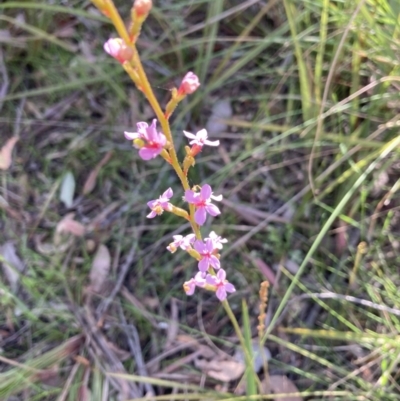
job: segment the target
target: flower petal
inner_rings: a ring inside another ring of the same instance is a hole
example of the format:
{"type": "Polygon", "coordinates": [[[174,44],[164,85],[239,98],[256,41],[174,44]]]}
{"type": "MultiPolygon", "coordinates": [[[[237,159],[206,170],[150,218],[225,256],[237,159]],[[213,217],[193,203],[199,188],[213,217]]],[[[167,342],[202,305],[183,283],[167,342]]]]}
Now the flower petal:
{"type": "Polygon", "coordinates": [[[140,138],[140,133],[134,132],[126,132],[125,130],[124,135],[127,140],[132,140],[140,138]]]}
{"type": "Polygon", "coordinates": [[[215,287],[218,283],[218,281],[216,277],[210,274],[209,273],[206,277],[206,283],[210,285],[215,285],[215,287]]]}
{"type": "Polygon", "coordinates": [[[139,151],[139,156],[144,160],[150,160],[156,157],[161,151],[162,150],[145,147],[142,147],[139,151]]]}
{"type": "Polygon", "coordinates": [[[183,131],[184,134],[187,138],[192,139],[196,139],[196,136],[192,133],[185,131],[183,131]]]}
{"type": "Polygon", "coordinates": [[[194,279],[192,277],[192,279],[184,283],[184,285],[183,285],[186,295],[193,295],[196,287],[194,279]]]}
{"type": "Polygon", "coordinates": [[[148,141],[157,142],[158,142],[158,135],[156,126],[157,122],[156,118],[155,120],[154,118],[150,126],[146,129],[146,134],[147,132],[146,138],[148,141]]]}
{"type": "Polygon", "coordinates": [[[198,195],[198,194],[191,190],[186,190],[185,192],[184,199],[186,202],[191,203],[195,203],[197,201],[198,195]]]}
{"type": "Polygon", "coordinates": [[[201,272],[205,272],[207,271],[209,266],[209,262],[208,258],[202,258],[198,263],[198,267],[201,272]]]}
{"type": "Polygon", "coordinates": [[[218,287],[217,292],[216,290],[216,294],[217,298],[221,301],[224,301],[225,300],[227,295],[226,292],[225,288],[223,287],[218,287]]]}
{"type": "Polygon", "coordinates": [[[205,208],[201,207],[196,210],[194,217],[197,224],[201,226],[202,225],[205,223],[206,217],[206,212],[205,208]]]}
{"type": "Polygon", "coordinates": [[[173,192],[172,188],[168,188],[162,195],[161,197],[163,198],[167,198],[168,200],[173,196],[173,192]]]}
{"type": "Polygon", "coordinates": [[[157,213],[153,211],[152,211],[145,217],[149,218],[153,218],[157,216],[157,213]]]}
{"type": "Polygon", "coordinates": [[[220,212],[219,208],[215,205],[213,204],[209,204],[205,206],[206,211],[212,216],[214,216],[214,217],[222,213],[220,212]]]}
{"type": "Polygon", "coordinates": [[[235,287],[230,283],[226,283],[225,286],[225,290],[230,293],[232,293],[236,291],[235,287]]]}
{"type": "Polygon", "coordinates": [[[209,262],[213,268],[217,270],[220,269],[220,261],[216,256],[212,255],[211,255],[209,259],[209,262]]]}
{"type": "Polygon", "coordinates": [[[215,195],[211,194],[210,198],[216,201],[221,201],[223,199],[223,195],[222,194],[220,195],[215,195]]]}
{"type": "Polygon", "coordinates": [[[204,200],[208,200],[210,197],[212,193],[212,190],[210,185],[206,184],[201,188],[200,194],[202,199],[204,200]]]}
{"type": "Polygon", "coordinates": [[[205,140],[204,143],[205,145],[212,146],[218,146],[220,145],[220,141],[218,140],[213,141],[207,140],[205,140]]]}
{"type": "Polygon", "coordinates": [[[204,245],[202,241],[201,240],[197,240],[195,241],[193,246],[196,251],[200,253],[200,254],[204,252],[204,245]]]}
{"type": "Polygon", "coordinates": [[[225,270],[221,269],[220,269],[217,274],[217,278],[222,282],[224,282],[226,278],[226,274],[225,270]]]}

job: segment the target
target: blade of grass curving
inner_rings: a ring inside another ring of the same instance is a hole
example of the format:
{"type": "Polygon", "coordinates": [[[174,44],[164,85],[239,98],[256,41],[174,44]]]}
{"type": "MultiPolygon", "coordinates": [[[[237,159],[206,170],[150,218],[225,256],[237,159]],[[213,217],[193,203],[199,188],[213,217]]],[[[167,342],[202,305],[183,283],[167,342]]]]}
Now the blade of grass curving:
{"type": "Polygon", "coordinates": [[[321,230],[299,268],[277,309],[271,321],[261,342],[264,344],[273,329],[278,318],[288,301],[290,296],[294,289],[298,284],[299,280],[312,256],[317,249],[326,234],[334,222],[340,214],[345,205],[348,203],[355,192],[363,183],[371,172],[378,166],[381,161],[400,145],[400,135],[383,146],[379,155],[368,167],[344,196],[326,222],[323,226],[321,230]]]}
{"type": "Polygon", "coordinates": [[[34,35],[35,35],[35,39],[41,39],[47,41],[56,45],[70,52],[75,52],[76,50],[75,46],[64,42],[60,40],[55,36],[48,33],[38,28],[24,22],[22,22],[14,18],[9,17],[4,15],[0,15],[0,21],[5,21],[10,23],[34,35]]]}
{"type": "Polygon", "coordinates": [[[341,341],[356,342],[363,345],[371,345],[375,347],[379,347],[383,345],[388,344],[392,346],[399,344],[400,339],[400,335],[391,335],[379,333],[372,333],[374,332],[366,333],[362,332],[358,333],[350,332],[346,332],[334,330],[314,330],[303,328],[282,328],[281,331],[290,334],[294,334],[302,336],[306,336],[315,337],[332,340],[341,341]]]}
{"type": "MultiPolygon", "coordinates": [[[[243,329],[243,334],[245,346],[251,362],[253,361],[253,349],[251,335],[251,327],[247,304],[245,298],[242,301],[242,307],[243,329]]],[[[252,396],[257,394],[257,387],[255,377],[256,374],[254,370],[253,363],[249,364],[247,357],[245,361],[246,367],[245,375],[246,385],[246,392],[248,396],[252,396]]]]}
{"type": "Polygon", "coordinates": [[[196,69],[201,82],[205,82],[205,78],[206,78],[212,57],[219,26],[219,21],[217,17],[223,10],[223,1],[214,1],[208,4],[208,10],[206,24],[204,31],[204,36],[209,39],[205,49],[205,53],[200,52],[198,59],[200,63],[196,69]],[[210,24],[207,21],[215,21],[210,24]]]}
{"type": "Polygon", "coordinates": [[[291,35],[294,47],[297,63],[299,75],[299,79],[300,91],[302,103],[302,108],[303,120],[306,121],[316,115],[311,97],[312,92],[313,94],[311,83],[308,76],[307,68],[302,51],[297,32],[296,25],[296,20],[294,16],[296,14],[295,7],[290,0],[282,0],[285,8],[286,14],[290,28],[291,35]]]}
{"type": "Polygon", "coordinates": [[[322,78],[325,49],[327,38],[328,24],[329,10],[330,0],[322,0],[322,8],[320,18],[320,33],[318,46],[318,50],[315,62],[314,85],[314,89],[315,97],[317,104],[316,106],[319,107],[321,103],[322,98],[322,94],[323,80],[322,78]]]}
{"type": "Polygon", "coordinates": [[[250,33],[254,28],[260,21],[263,16],[276,4],[277,0],[272,0],[265,4],[264,6],[259,12],[253,19],[250,24],[248,24],[239,36],[235,39],[235,43],[227,50],[224,57],[216,68],[210,80],[212,82],[221,74],[223,70],[226,66],[233,54],[239,47],[243,40],[247,38],[250,33]]]}
{"type": "Polygon", "coordinates": [[[8,95],[3,98],[3,101],[8,101],[13,100],[33,97],[52,93],[65,91],[77,88],[82,88],[86,86],[91,84],[104,82],[104,76],[97,77],[78,79],[63,84],[55,85],[50,86],[38,89],[29,90],[13,94],[8,95]]]}

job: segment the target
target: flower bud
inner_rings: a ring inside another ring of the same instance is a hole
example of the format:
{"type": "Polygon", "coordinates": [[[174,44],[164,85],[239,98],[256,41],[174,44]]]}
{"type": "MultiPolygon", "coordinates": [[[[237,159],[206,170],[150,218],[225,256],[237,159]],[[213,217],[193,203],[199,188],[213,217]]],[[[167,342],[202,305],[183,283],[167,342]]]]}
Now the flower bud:
{"type": "Polygon", "coordinates": [[[150,11],[152,7],[152,0],[135,0],[134,3],[133,7],[136,13],[136,15],[140,17],[141,16],[147,15],[150,11]]]}
{"type": "Polygon", "coordinates": [[[192,72],[188,72],[184,77],[178,90],[178,94],[182,95],[186,95],[194,93],[198,88],[200,85],[199,78],[192,72]]]}
{"type": "Polygon", "coordinates": [[[133,55],[133,52],[131,48],[126,45],[124,41],[120,38],[112,38],[107,41],[104,45],[104,50],[110,55],[119,61],[121,64],[127,61],[130,61],[133,55]]]}

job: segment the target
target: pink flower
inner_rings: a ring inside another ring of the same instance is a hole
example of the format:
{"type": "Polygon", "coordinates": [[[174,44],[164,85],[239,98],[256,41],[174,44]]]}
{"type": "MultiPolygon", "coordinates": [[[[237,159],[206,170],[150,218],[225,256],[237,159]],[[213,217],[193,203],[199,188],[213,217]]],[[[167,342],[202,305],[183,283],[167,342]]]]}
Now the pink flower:
{"type": "Polygon", "coordinates": [[[188,234],[187,236],[177,235],[173,235],[174,241],[166,248],[172,253],[174,253],[177,249],[179,246],[182,250],[186,250],[194,243],[195,239],[195,234],[188,234]]]}
{"type": "Polygon", "coordinates": [[[149,160],[155,157],[160,154],[164,147],[167,141],[165,135],[157,131],[156,127],[157,121],[155,118],[150,126],[145,122],[141,122],[137,123],[137,128],[138,132],[124,132],[125,138],[131,140],[139,139],[145,142],[142,148],[140,148],[139,153],[140,157],[144,160],[149,160]]]}
{"type": "Polygon", "coordinates": [[[159,199],[149,201],[147,204],[150,208],[152,210],[149,215],[145,216],[148,218],[153,218],[157,215],[161,215],[165,209],[167,211],[171,210],[172,205],[168,202],[173,195],[173,190],[169,187],[159,198],[159,199]]]}
{"type": "Polygon", "coordinates": [[[178,90],[178,94],[181,95],[185,95],[194,93],[198,88],[200,85],[199,78],[192,72],[188,72],[184,77],[178,90]]]}
{"type": "Polygon", "coordinates": [[[216,196],[213,195],[210,185],[204,184],[199,193],[195,192],[191,190],[186,190],[184,198],[186,202],[193,204],[197,210],[196,211],[194,216],[195,220],[198,225],[203,225],[206,219],[206,214],[208,213],[213,216],[217,216],[221,213],[217,206],[211,203],[211,199],[218,201],[222,200],[222,195],[216,196]]]}
{"type": "Polygon", "coordinates": [[[195,277],[184,283],[183,287],[187,295],[193,295],[195,290],[195,287],[204,287],[206,283],[205,278],[205,273],[199,272],[195,275],[195,277]]]}
{"type": "Polygon", "coordinates": [[[223,301],[227,298],[227,293],[232,293],[236,291],[235,287],[230,283],[226,280],[226,272],[222,269],[220,269],[215,276],[208,274],[206,277],[206,283],[210,285],[216,286],[216,294],[217,298],[221,301],[223,301]]]}
{"type": "Polygon", "coordinates": [[[219,140],[213,141],[208,140],[208,134],[206,130],[207,129],[202,129],[196,133],[196,135],[186,131],[183,131],[185,136],[190,139],[193,139],[188,143],[191,145],[196,145],[202,148],[204,145],[213,146],[219,146],[220,143],[219,140]]]}
{"type": "Polygon", "coordinates": [[[132,59],[133,53],[132,49],[128,47],[124,41],[120,38],[111,38],[103,46],[105,51],[110,55],[119,61],[121,64],[132,59]]]}
{"type": "Polygon", "coordinates": [[[221,250],[223,247],[222,243],[223,244],[228,242],[228,240],[227,239],[217,235],[214,231],[211,231],[209,235],[209,238],[207,238],[204,240],[210,239],[213,241],[213,245],[215,249],[217,249],[221,250]]]}
{"type": "Polygon", "coordinates": [[[214,245],[212,239],[208,239],[204,242],[198,239],[194,243],[194,249],[201,255],[201,259],[198,263],[198,267],[201,272],[206,272],[210,265],[217,270],[220,269],[220,262],[218,258],[213,253],[214,249],[214,245]]]}
{"type": "Polygon", "coordinates": [[[135,0],[134,3],[133,7],[137,15],[140,16],[147,15],[150,11],[152,7],[152,1],[150,0],[135,0]]]}

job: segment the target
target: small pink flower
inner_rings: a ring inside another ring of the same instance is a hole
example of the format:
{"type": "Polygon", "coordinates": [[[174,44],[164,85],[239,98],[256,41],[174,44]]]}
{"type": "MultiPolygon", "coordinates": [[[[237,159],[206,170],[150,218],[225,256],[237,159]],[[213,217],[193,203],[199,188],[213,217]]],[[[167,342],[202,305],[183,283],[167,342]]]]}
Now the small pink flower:
{"type": "Polygon", "coordinates": [[[148,218],[153,218],[157,215],[161,215],[165,209],[167,211],[171,210],[172,205],[168,202],[173,195],[173,190],[169,187],[159,198],[159,199],[149,201],[147,204],[150,208],[152,210],[149,215],[145,216],[148,218]]]}
{"type": "Polygon", "coordinates": [[[220,262],[218,258],[213,253],[214,249],[214,245],[212,239],[208,239],[204,242],[198,239],[194,243],[194,249],[201,255],[201,259],[198,263],[198,267],[201,272],[207,272],[210,266],[216,269],[220,269],[220,262]]]}
{"type": "Polygon", "coordinates": [[[150,0],[135,0],[134,3],[133,7],[137,15],[140,16],[147,15],[150,11],[152,7],[152,1],[150,0]]]}
{"type": "Polygon", "coordinates": [[[216,294],[217,298],[221,301],[223,301],[227,298],[227,293],[232,293],[236,291],[235,287],[230,283],[226,280],[226,272],[222,269],[220,269],[215,276],[208,274],[206,277],[206,283],[210,285],[216,286],[216,294]]]}
{"type": "Polygon", "coordinates": [[[201,149],[204,145],[213,146],[219,146],[220,143],[219,140],[213,141],[208,140],[208,134],[206,130],[207,129],[202,129],[196,133],[196,135],[186,131],[183,131],[185,136],[190,139],[193,139],[188,143],[191,145],[195,145],[200,147],[201,149]]]}
{"type": "Polygon", "coordinates": [[[184,77],[182,81],[178,90],[178,94],[181,95],[186,95],[194,93],[198,88],[200,85],[199,78],[192,72],[188,72],[184,77]]]}
{"type": "Polygon", "coordinates": [[[206,283],[205,278],[205,273],[199,272],[195,275],[195,277],[186,282],[185,282],[183,286],[186,294],[189,295],[193,295],[195,290],[195,287],[204,287],[206,283]]]}
{"type": "Polygon", "coordinates": [[[208,238],[207,238],[204,240],[210,239],[213,241],[213,245],[215,249],[217,249],[221,250],[223,247],[222,243],[223,244],[228,242],[228,240],[227,239],[217,235],[214,231],[211,231],[208,238]]]}
{"type": "Polygon", "coordinates": [[[211,203],[211,200],[219,201],[222,200],[222,195],[216,196],[213,195],[210,185],[206,184],[201,188],[200,192],[195,192],[191,190],[186,190],[185,193],[184,200],[194,205],[197,210],[196,211],[194,216],[195,220],[198,225],[203,225],[206,219],[206,214],[208,213],[213,216],[217,216],[221,213],[218,207],[211,203]]]}
{"type": "Polygon", "coordinates": [[[105,51],[110,55],[119,61],[121,64],[132,59],[133,53],[132,49],[128,47],[124,41],[120,38],[111,38],[103,46],[105,51]]]}
{"type": "Polygon", "coordinates": [[[174,253],[177,249],[179,246],[182,250],[186,250],[194,243],[195,239],[195,234],[188,234],[187,236],[177,235],[173,235],[174,241],[166,248],[172,253],[174,253]]]}
{"type": "Polygon", "coordinates": [[[164,147],[167,141],[165,135],[157,131],[156,127],[157,121],[155,118],[150,126],[145,122],[141,122],[137,123],[137,132],[124,132],[125,138],[131,140],[140,139],[146,143],[140,148],[139,153],[140,157],[144,160],[149,160],[155,157],[160,154],[164,147]]]}

